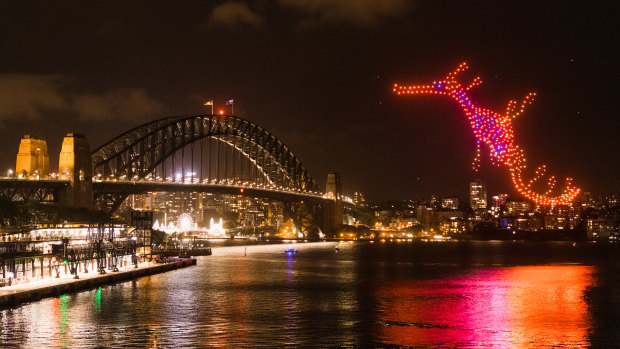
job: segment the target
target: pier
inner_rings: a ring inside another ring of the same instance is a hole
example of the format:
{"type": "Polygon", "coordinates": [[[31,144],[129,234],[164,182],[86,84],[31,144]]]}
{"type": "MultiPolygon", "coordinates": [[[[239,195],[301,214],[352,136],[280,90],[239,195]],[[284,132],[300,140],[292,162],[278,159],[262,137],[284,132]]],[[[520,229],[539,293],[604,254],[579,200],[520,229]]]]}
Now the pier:
{"type": "Polygon", "coordinates": [[[125,268],[117,272],[110,272],[105,274],[91,273],[80,273],[80,279],[75,279],[72,275],[68,275],[58,278],[47,278],[35,281],[0,288],[0,308],[4,308],[18,305],[22,303],[34,301],[48,297],[55,297],[66,293],[95,288],[104,285],[116,283],[141,277],[165,272],[191,266],[196,265],[196,259],[192,258],[177,258],[161,263],[148,262],[140,263],[135,269],[133,266],[125,268]]]}

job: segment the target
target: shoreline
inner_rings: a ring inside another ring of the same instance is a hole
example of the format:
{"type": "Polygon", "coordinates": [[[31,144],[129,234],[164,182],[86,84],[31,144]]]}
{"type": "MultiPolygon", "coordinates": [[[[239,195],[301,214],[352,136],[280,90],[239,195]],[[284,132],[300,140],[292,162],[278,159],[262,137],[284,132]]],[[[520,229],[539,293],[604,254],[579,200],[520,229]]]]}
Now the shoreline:
{"type": "Polygon", "coordinates": [[[95,273],[85,276],[79,279],[74,279],[70,277],[66,277],[57,279],[49,279],[25,283],[12,286],[8,286],[0,288],[0,310],[45,298],[57,297],[67,293],[71,293],[89,289],[93,289],[102,286],[130,280],[140,277],[152,275],[196,265],[196,258],[185,258],[166,263],[158,264],[151,263],[134,269],[124,270],[117,272],[109,272],[103,275],[95,273]]]}

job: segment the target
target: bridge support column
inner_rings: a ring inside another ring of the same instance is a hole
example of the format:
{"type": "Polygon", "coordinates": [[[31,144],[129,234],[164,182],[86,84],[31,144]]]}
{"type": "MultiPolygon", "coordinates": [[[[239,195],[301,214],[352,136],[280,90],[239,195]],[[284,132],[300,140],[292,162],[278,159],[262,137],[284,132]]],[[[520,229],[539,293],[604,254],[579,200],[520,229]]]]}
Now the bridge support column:
{"type": "Polygon", "coordinates": [[[333,200],[323,209],[323,219],[325,226],[325,234],[329,237],[334,237],[343,224],[344,210],[342,200],[342,191],[339,173],[332,171],[327,175],[326,192],[328,197],[333,200]]]}
{"type": "Polygon", "coordinates": [[[92,207],[93,202],[92,183],[92,169],[89,143],[83,135],[72,133],[68,133],[64,138],[59,159],[59,179],[64,180],[69,180],[70,184],[66,189],[63,198],[63,203],[67,205],[79,207],[92,207]]]}

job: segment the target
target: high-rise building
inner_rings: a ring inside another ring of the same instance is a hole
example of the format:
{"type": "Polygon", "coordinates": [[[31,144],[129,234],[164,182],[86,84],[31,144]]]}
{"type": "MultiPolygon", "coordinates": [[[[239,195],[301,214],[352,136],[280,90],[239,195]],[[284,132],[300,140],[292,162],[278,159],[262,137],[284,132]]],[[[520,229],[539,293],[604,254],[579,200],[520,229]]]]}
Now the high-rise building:
{"type": "Polygon", "coordinates": [[[36,138],[26,134],[21,140],[16,161],[16,176],[23,178],[47,178],[49,175],[49,158],[46,141],[42,139],[36,138]]]}
{"type": "Polygon", "coordinates": [[[479,180],[474,181],[470,182],[470,205],[473,210],[482,209],[487,208],[487,189],[485,182],[479,180]]]}

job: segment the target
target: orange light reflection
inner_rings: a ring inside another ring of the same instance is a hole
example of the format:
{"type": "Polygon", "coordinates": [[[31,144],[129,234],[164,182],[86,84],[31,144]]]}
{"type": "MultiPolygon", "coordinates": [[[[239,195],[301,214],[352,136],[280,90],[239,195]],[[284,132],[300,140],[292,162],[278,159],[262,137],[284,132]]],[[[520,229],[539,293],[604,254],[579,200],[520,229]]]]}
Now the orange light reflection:
{"type": "Polygon", "coordinates": [[[572,346],[581,347],[589,345],[588,332],[591,325],[587,305],[583,298],[584,291],[593,284],[593,267],[574,265],[558,265],[554,266],[527,266],[497,269],[486,269],[449,279],[399,281],[382,285],[377,291],[379,325],[377,329],[378,339],[387,344],[413,346],[448,346],[517,347],[522,348],[546,346],[572,346]]]}

